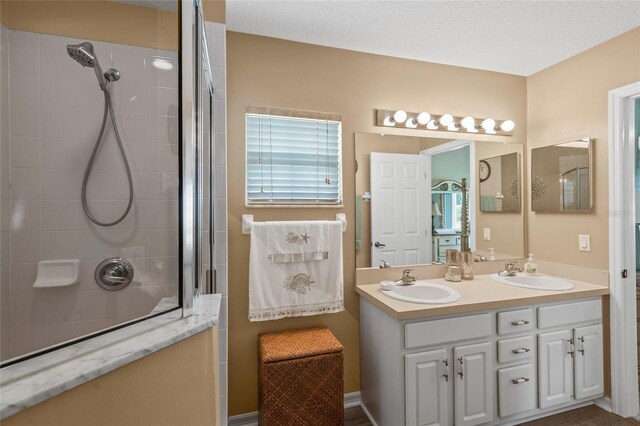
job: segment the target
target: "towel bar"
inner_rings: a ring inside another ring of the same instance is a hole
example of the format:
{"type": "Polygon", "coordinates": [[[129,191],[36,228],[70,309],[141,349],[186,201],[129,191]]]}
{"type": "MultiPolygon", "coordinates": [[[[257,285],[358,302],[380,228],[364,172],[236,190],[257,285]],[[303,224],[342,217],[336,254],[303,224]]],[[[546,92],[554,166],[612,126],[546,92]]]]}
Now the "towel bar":
{"type": "MultiPolygon", "coordinates": [[[[251,225],[254,221],[254,216],[250,214],[243,214],[242,217],[242,233],[245,235],[250,235],[251,231],[251,225]]],[[[342,231],[345,233],[347,226],[346,214],[342,213],[338,213],[336,216],[336,220],[342,222],[342,231]]]]}

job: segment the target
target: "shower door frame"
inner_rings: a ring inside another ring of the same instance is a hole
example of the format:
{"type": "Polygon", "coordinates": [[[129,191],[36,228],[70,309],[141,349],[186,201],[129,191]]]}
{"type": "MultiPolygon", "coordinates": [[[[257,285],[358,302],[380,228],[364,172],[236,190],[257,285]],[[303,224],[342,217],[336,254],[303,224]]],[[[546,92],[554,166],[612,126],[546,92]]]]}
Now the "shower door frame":
{"type": "Polygon", "coordinates": [[[631,177],[635,174],[634,135],[635,122],[632,118],[633,108],[629,108],[634,98],[640,97],[640,81],[609,91],[609,254],[610,288],[610,344],[611,366],[611,411],[624,417],[637,416],[639,412],[638,381],[636,302],[635,269],[635,231],[635,181],[631,177]]]}

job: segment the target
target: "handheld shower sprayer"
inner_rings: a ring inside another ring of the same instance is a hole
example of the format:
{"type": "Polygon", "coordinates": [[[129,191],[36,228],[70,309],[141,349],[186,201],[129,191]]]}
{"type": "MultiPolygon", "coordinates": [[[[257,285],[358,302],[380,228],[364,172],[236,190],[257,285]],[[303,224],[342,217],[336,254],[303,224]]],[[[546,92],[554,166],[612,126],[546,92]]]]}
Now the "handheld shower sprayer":
{"type": "Polygon", "coordinates": [[[119,133],[111,99],[110,93],[108,89],[108,84],[119,80],[121,76],[120,72],[112,67],[103,73],[96,55],[92,44],[88,42],[84,42],[76,45],[67,45],[66,49],[69,56],[83,66],[93,68],[104,96],[104,109],[101,127],[87,166],[83,177],[81,198],[84,211],[87,216],[94,224],[105,227],[113,226],[121,222],[128,214],[132,206],[133,200],[133,182],[130,168],[122,140],[119,133]],[[121,216],[115,220],[110,222],[102,222],[95,218],[89,209],[86,196],[88,180],[105,131],[106,123],[109,114],[120,152],[123,160],[128,180],[129,197],[127,207],[121,216]]]}

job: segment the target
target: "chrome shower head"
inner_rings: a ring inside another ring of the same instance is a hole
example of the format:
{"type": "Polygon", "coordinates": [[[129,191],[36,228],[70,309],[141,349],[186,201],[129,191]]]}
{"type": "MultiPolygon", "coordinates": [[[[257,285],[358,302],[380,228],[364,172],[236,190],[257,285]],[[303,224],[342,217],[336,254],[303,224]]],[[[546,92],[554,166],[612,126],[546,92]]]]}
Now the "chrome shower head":
{"type": "Polygon", "coordinates": [[[89,67],[94,69],[97,79],[102,90],[106,90],[106,86],[107,82],[101,68],[97,57],[95,54],[92,43],[84,42],[76,45],[67,45],[67,52],[69,56],[84,67],[89,67]]]}

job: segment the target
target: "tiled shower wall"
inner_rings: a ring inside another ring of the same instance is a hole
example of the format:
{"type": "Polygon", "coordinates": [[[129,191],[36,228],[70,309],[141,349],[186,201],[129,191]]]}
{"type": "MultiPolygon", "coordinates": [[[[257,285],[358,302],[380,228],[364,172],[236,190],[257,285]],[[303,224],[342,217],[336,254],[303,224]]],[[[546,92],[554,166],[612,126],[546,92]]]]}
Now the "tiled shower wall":
{"type": "Polygon", "coordinates": [[[206,32],[210,58],[212,64],[214,93],[213,116],[215,133],[213,138],[214,158],[214,186],[212,194],[214,198],[215,265],[217,281],[217,293],[222,293],[222,298],[219,329],[219,353],[221,425],[227,425],[228,417],[228,366],[227,362],[228,332],[227,309],[228,305],[227,290],[228,277],[227,258],[227,234],[226,147],[226,27],[222,24],[207,22],[206,27],[206,32]]]}
{"type": "MultiPolygon", "coordinates": [[[[1,93],[2,173],[0,177],[2,204],[2,342],[1,359],[13,357],[149,313],[161,298],[177,294],[178,266],[178,193],[178,73],[177,52],[92,41],[103,70],[113,67],[121,71],[122,79],[112,84],[111,91],[119,128],[132,171],[134,183],[134,205],[126,219],[115,227],[103,228],[92,224],[83,213],[80,197],[83,174],[100,127],[104,100],[93,69],[81,67],[66,54],[65,45],[86,40],[2,29],[1,93]],[[63,288],[33,289],[38,261],[50,259],[81,259],[81,284],[63,288]],[[112,256],[123,256],[135,266],[135,281],[122,291],[108,292],[98,287],[93,276],[98,262],[112,256]]],[[[108,221],[118,217],[126,206],[128,194],[126,175],[110,121],[88,185],[89,206],[98,219],[108,221]]]]}

